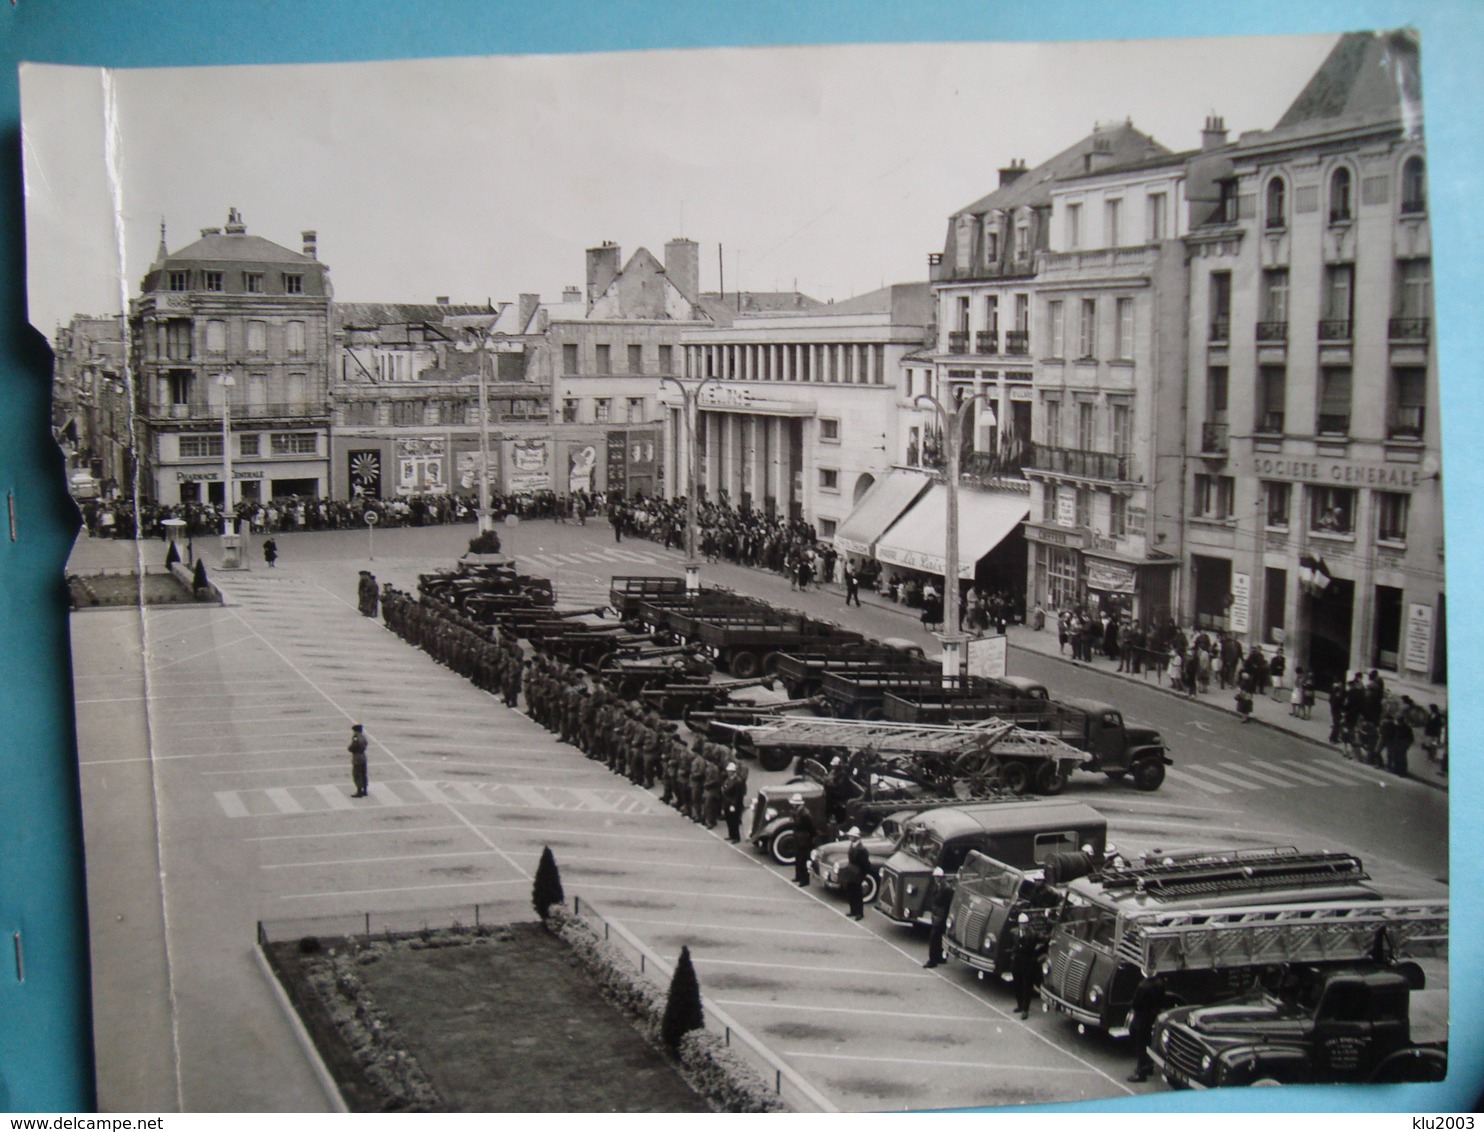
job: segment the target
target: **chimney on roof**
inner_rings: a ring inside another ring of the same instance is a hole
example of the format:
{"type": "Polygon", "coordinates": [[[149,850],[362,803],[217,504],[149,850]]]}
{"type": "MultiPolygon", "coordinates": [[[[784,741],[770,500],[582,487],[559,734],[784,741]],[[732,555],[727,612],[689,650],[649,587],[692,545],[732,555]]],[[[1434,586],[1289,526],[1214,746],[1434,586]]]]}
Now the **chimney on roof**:
{"type": "Polygon", "coordinates": [[[699,246],[696,241],[685,238],[677,238],[665,243],[665,273],[688,299],[695,300],[699,294],[699,246]]]}
{"type": "Polygon", "coordinates": [[[562,295],[562,302],[567,304],[576,303],[582,301],[582,292],[580,288],[576,286],[568,286],[564,288],[562,295]]]}
{"type": "Polygon", "coordinates": [[[221,234],[222,229],[218,227],[207,227],[200,229],[200,235],[204,238],[210,236],[221,234]]]}
{"type": "Polygon", "coordinates": [[[231,235],[240,235],[245,234],[246,228],[242,220],[239,210],[235,207],[229,208],[229,215],[225,230],[226,234],[231,235]]]}
{"type": "Polygon", "coordinates": [[[317,232],[313,230],[305,230],[301,234],[303,254],[312,259],[317,259],[317,232]]]}
{"type": "Polygon", "coordinates": [[[598,299],[617,276],[620,270],[620,247],[612,241],[604,241],[600,246],[588,249],[586,253],[587,263],[587,309],[589,313],[598,299]]]}
{"type": "Polygon", "coordinates": [[[435,305],[442,307],[450,306],[450,296],[435,296],[435,305]]]}
{"type": "Polygon", "coordinates": [[[526,329],[535,313],[539,308],[541,299],[539,293],[520,293],[518,300],[518,317],[519,321],[518,332],[523,333],[526,329]]]}
{"type": "Polygon", "coordinates": [[[1090,174],[1100,172],[1114,164],[1114,157],[1111,140],[1105,136],[1099,135],[1094,138],[1092,149],[1085,156],[1086,172],[1090,174]]]}
{"type": "Polygon", "coordinates": [[[1004,187],[1013,183],[1026,173],[1025,159],[1012,159],[1009,165],[999,169],[999,187],[1004,187]]]}
{"type": "Polygon", "coordinates": [[[1227,131],[1223,117],[1216,115],[1209,115],[1205,120],[1205,124],[1201,134],[1201,150],[1207,151],[1224,146],[1227,142],[1227,131]]]}

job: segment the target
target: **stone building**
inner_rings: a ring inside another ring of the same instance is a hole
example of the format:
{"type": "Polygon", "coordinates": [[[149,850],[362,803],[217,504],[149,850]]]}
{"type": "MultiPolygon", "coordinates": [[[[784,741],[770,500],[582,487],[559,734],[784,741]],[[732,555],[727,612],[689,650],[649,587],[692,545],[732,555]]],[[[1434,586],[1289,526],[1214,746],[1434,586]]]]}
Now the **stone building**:
{"type": "Polygon", "coordinates": [[[126,385],[126,350],[124,319],[120,315],[106,316],[75,315],[66,327],[59,327],[54,338],[53,431],[58,443],[69,456],[69,469],[91,473],[105,495],[128,487],[134,472],[133,448],[130,437],[130,406],[126,385]]]}
{"type": "Polygon", "coordinates": [[[1191,164],[1190,289],[1187,558],[1190,575],[1185,612],[1198,623],[1224,625],[1270,647],[1283,642],[1296,662],[1328,681],[1348,670],[1375,668],[1438,681],[1445,680],[1443,538],[1437,350],[1432,317],[1430,226],[1416,38],[1409,32],[1346,34],[1274,128],[1245,135],[1191,164]]]}
{"type": "Polygon", "coordinates": [[[302,251],[294,251],[248,232],[237,209],[231,209],[225,228],[203,228],[199,239],[173,253],[166,248],[163,226],[159,251],[130,307],[129,326],[136,400],[142,496],[163,504],[197,501],[223,502],[224,416],[230,416],[235,501],[326,496],[330,486],[328,384],[332,294],[328,267],[317,259],[315,232],[303,232],[302,251]]]}

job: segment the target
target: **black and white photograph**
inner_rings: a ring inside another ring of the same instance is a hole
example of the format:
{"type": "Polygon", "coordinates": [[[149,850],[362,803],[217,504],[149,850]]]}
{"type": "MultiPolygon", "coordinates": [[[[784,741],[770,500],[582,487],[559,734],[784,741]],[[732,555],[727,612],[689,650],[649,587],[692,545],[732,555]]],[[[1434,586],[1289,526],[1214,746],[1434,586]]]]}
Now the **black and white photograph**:
{"type": "Polygon", "coordinates": [[[1441,409],[1421,36],[1403,27],[1326,34],[1027,43],[848,44],[173,68],[22,67],[28,317],[54,350],[51,426],[82,526],[65,568],[85,867],[96,1101],[102,1112],[867,1112],[1049,1105],[1267,1085],[1437,1083],[1449,1073],[1449,719],[1441,409]]]}

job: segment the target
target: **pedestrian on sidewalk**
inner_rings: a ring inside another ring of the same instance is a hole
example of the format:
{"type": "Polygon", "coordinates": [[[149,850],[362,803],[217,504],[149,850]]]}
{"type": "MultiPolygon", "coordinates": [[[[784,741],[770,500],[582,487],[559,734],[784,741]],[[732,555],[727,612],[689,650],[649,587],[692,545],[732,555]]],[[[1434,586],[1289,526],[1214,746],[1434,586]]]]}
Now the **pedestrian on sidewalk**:
{"type": "Polygon", "coordinates": [[[1250,720],[1253,707],[1253,699],[1255,688],[1255,678],[1251,672],[1243,672],[1239,678],[1238,690],[1235,697],[1237,710],[1244,724],[1250,720]]]}
{"type": "Polygon", "coordinates": [[[267,564],[270,568],[275,567],[278,554],[278,549],[275,541],[271,536],[263,542],[263,553],[267,564]]]}
{"type": "Polygon", "coordinates": [[[1281,699],[1280,694],[1284,686],[1284,678],[1286,670],[1286,658],[1281,643],[1269,663],[1269,670],[1271,681],[1271,694],[1274,699],[1281,699]]]}
{"type": "Polygon", "coordinates": [[[1435,702],[1428,707],[1428,716],[1423,725],[1422,749],[1430,761],[1440,761],[1440,774],[1447,775],[1446,747],[1442,744],[1446,719],[1435,702]]]}
{"type": "Polygon", "coordinates": [[[362,724],[357,723],[352,726],[352,736],[347,749],[351,755],[351,767],[355,792],[352,797],[366,797],[368,790],[368,771],[367,754],[368,744],[362,724]]]}

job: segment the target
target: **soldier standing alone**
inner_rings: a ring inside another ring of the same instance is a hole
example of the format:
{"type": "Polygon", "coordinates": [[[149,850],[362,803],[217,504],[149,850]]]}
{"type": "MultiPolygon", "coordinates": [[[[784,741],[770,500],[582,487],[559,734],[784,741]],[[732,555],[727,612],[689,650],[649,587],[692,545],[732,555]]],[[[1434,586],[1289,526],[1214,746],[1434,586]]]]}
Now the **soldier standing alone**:
{"type": "Polygon", "coordinates": [[[352,726],[352,736],[348,747],[351,757],[352,777],[356,789],[353,797],[367,797],[368,785],[367,742],[362,725],[358,723],[352,726]]]}

